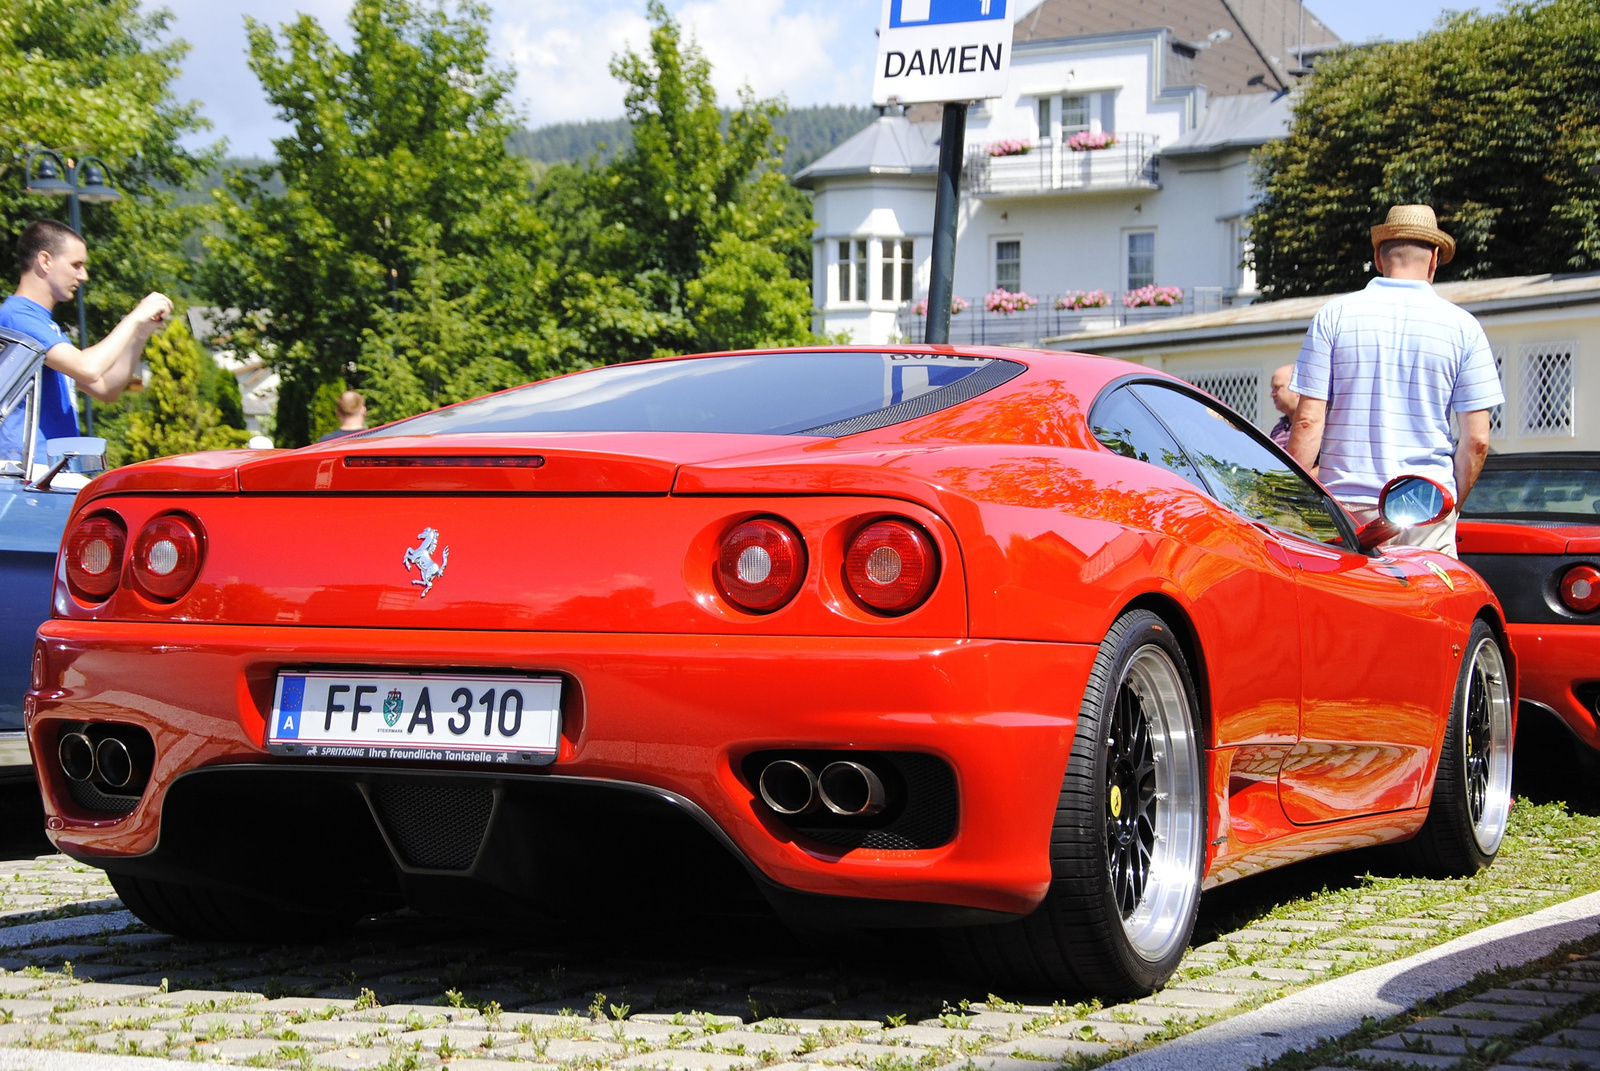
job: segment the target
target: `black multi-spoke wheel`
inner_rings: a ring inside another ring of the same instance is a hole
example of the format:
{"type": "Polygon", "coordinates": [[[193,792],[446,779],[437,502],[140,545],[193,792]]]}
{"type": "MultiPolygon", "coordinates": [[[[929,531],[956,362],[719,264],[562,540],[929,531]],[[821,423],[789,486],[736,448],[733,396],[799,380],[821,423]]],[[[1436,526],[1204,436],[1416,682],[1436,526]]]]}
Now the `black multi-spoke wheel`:
{"type": "Polygon", "coordinates": [[[1498,639],[1486,623],[1476,622],[1465,648],[1434,783],[1427,821],[1417,836],[1406,845],[1411,862],[1418,871],[1441,876],[1470,875],[1493,861],[1506,829],[1510,807],[1512,736],[1511,692],[1505,660],[1498,639]]]}
{"type": "Polygon", "coordinates": [[[1195,692],[1185,658],[1167,623],[1148,611],[1132,611],[1119,618],[1102,643],[1083,696],[1075,738],[1056,813],[1051,845],[1052,883],[1040,908],[1018,923],[956,931],[951,940],[958,952],[991,980],[1109,998],[1147,994],[1172,975],[1187,944],[1198,908],[1206,817],[1195,692]]]}
{"type": "Polygon", "coordinates": [[[1132,678],[1124,680],[1118,692],[1107,746],[1106,843],[1113,893],[1123,919],[1130,918],[1145,895],[1155,848],[1156,765],[1150,727],[1139,686],[1132,678]]]}

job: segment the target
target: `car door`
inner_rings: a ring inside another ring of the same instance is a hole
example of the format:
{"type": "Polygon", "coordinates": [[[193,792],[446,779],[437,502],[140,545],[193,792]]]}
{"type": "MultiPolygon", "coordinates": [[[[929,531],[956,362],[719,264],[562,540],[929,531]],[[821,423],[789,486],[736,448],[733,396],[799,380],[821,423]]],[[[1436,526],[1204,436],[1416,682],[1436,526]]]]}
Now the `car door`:
{"type": "Polygon", "coordinates": [[[1444,623],[1428,613],[1421,591],[1436,582],[1419,560],[1365,555],[1342,547],[1287,541],[1300,585],[1304,659],[1300,740],[1280,771],[1280,793],[1290,821],[1306,824],[1413,807],[1424,782],[1439,725],[1438,702],[1448,692],[1443,677],[1455,668],[1444,623]]]}
{"type": "Polygon", "coordinates": [[[1442,647],[1444,630],[1424,617],[1421,564],[1357,553],[1349,526],[1324,492],[1260,434],[1239,424],[1219,408],[1183,391],[1151,383],[1134,388],[1171,430],[1221,502],[1260,526],[1278,558],[1292,569],[1298,590],[1300,710],[1298,740],[1279,771],[1279,795],[1290,821],[1306,824],[1412,807],[1422,784],[1436,729],[1440,674],[1451,664],[1442,647]]]}
{"type": "MultiPolygon", "coordinates": [[[[1300,642],[1293,569],[1273,548],[1265,531],[1249,529],[1252,538],[1242,544],[1214,525],[1214,544],[1193,547],[1196,557],[1183,571],[1190,578],[1204,577],[1205,595],[1191,609],[1214,650],[1207,651],[1208,682],[1212,709],[1217,712],[1208,747],[1237,749],[1230,767],[1232,818],[1249,826],[1254,813],[1263,829],[1281,824],[1275,790],[1278,765],[1297,740],[1300,642]]],[[[1209,486],[1170,433],[1128,386],[1121,386],[1099,399],[1090,414],[1094,436],[1112,451],[1168,469],[1209,495],[1209,486]]]]}

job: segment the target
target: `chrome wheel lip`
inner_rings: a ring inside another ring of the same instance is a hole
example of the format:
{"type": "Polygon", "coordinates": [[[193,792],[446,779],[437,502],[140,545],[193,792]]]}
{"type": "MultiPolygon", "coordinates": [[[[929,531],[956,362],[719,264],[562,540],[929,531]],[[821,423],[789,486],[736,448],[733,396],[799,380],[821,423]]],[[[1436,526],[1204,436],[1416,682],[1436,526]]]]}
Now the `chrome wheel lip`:
{"type": "Polygon", "coordinates": [[[1503,657],[1495,638],[1485,636],[1472,650],[1467,672],[1466,685],[1458,708],[1451,713],[1461,720],[1461,774],[1473,836],[1480,852],[1487,856],[1495,855],[1507,829],[1510,809],[1512,743],[1510,690],[1503,657]]]}
{"type": "MultiPolygon", "coordinates": [[[[1113,718],[1125,688],[1133,691],[1139,701],[1149,736],[1154,768],[1154,796],[1149,809],[1149,827],[1154,836],[1145,886],[1131,912],[1119,912],[1125,936],[1137,955],[1152,964],[1170,957],[1187,939],[1187,924],[1199,893],[1203,838],[1199,758],[1194,747],[1192,714],[1182,677],[1169,655],[1159,646],[1147,645],[1130,657],[1113,693],[1113,718]]],[[[1110,798],[1112,784],[1120,785],[1118,769],[1107,768],[1104,779],[1107,831],[1115,824],[1110,798]]],[[[1117,845],[1107,844],[1108,863],[1115,867],[1117,845]]]]}

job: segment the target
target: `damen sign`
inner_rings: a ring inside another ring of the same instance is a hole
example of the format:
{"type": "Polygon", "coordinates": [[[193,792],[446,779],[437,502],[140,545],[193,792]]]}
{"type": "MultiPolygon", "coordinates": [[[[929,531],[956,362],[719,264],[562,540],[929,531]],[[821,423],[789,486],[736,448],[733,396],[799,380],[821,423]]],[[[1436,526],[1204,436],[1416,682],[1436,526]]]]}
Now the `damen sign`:
{"type": "Polygon", "coordinates": [[[1013,19],[1018,0],[885,0],[874,91],[875,104],[902,104],[990,99],[1004,95],[1009,70],[1013,19]]]}

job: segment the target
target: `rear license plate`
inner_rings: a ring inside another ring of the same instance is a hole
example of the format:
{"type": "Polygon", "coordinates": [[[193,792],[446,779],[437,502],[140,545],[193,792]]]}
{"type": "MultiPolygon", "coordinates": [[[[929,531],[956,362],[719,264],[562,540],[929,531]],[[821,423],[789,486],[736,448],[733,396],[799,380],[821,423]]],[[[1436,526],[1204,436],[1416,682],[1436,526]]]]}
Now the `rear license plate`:
{"type": "Polygon", "coordinates": [[[284,756],[541,765],[555,761],[560,733],[560,680],[555,678],[421,673],[401,675],[327,671],[285,672],[278,674],[267,743],[270,753],[284,756]]]}

